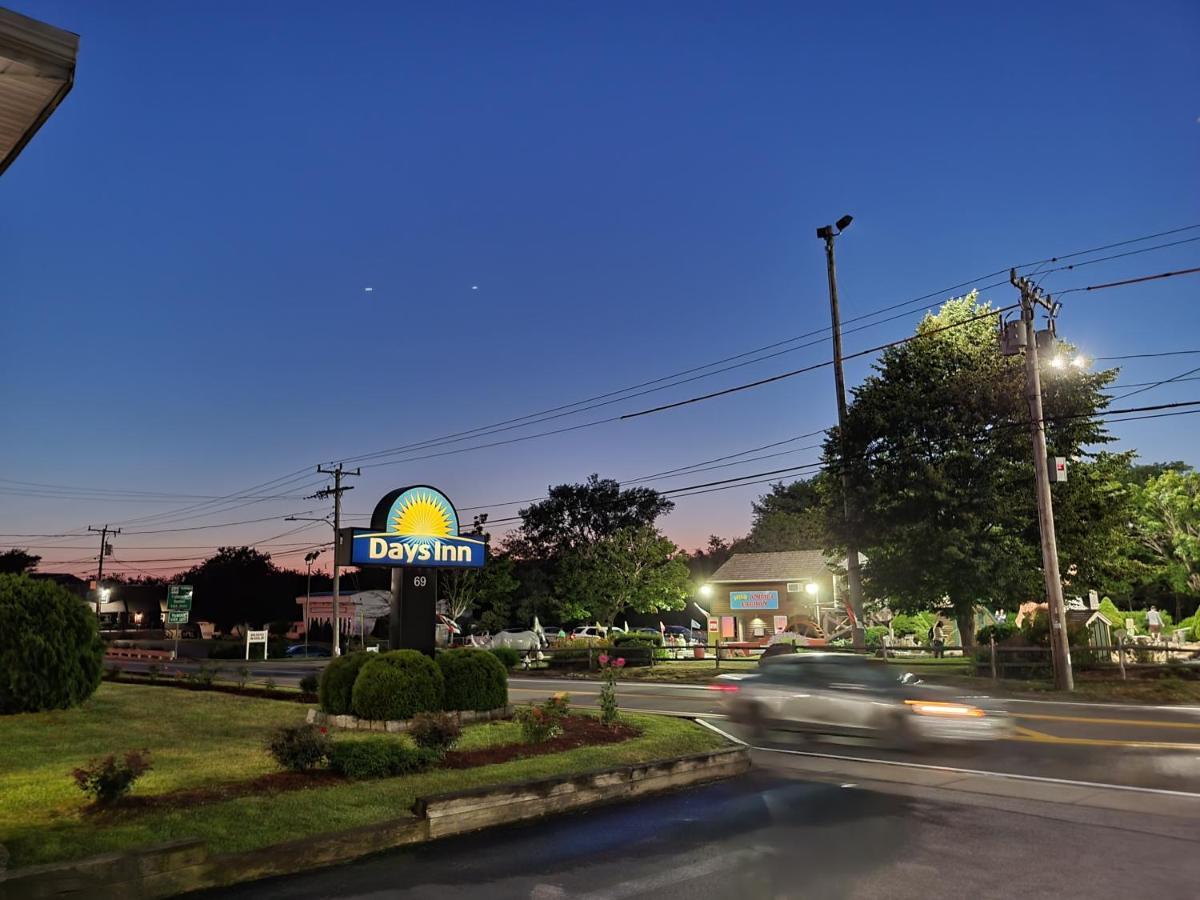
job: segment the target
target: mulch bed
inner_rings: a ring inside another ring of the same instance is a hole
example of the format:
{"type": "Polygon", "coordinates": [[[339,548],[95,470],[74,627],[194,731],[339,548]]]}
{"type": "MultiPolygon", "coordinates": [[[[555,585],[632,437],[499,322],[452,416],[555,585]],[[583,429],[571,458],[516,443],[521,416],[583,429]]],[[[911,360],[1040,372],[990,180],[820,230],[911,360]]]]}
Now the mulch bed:
{"type": "Polygon", "coordinates": [[[250,687],[240,688],[235,685],[227,685],[217,684],[207,685],[164,677],[152,681],[147,678],[131,677],[126,673],[119,678],[104,678],[109,682],[173,688],[198,692],[218,692],[253,698],[295,702],[309,704],[317,702],[319,697],[315,694],[250,687]]]}
{"type": "MultiPolygon", "coordinates": [[[[162,809],[178,809],[193,805],[224,801],[246,796],[260,796],[347,783],[350,779],[328,770],[319,769],[306,772],[274,772],[243,781],[236,781],[148,796],[125,796],[115,806],[107,808],[86,807],[85,812],[96,819],[118,818],[125,814],[135,814],[162,809]]],[[[460,770],[591,746],[619,743],[642,734],[639,729],[620,723],[608,728],[592,716],[571,715],[562,720],[563,735],[539,744],[510,744],[468,751],[450,751],[442,760],[440,768],[460,770]]]]}
{"type": "Polygon", "coordinates": [[[605,726],[594,717],[571,715],[562,720],[564,735],[539,744],[511,744],[467,751],[450,751],[443,759],[441,767],[451,769],[464,769],[575,749],[580,747],[618,743],[639,735],[641,731],[628,725],[619,723],[611,727],[605,726]]]}
{"type": "Polygon", "coordinates": [[[198,804],[217,802],[253,795],[271,795],[289,791],[320,787],[347,782],[346,777],[323,769],[308,772],[275,772],[244,781],[230,782],[195,788],[179,790],[159,795],[147,796],[126,796],[115,806],[107,809],[88,807],[84,810],[93,817],[116,817],[124,813],[142,813],[164,808],[175,809],[198,804]]]}

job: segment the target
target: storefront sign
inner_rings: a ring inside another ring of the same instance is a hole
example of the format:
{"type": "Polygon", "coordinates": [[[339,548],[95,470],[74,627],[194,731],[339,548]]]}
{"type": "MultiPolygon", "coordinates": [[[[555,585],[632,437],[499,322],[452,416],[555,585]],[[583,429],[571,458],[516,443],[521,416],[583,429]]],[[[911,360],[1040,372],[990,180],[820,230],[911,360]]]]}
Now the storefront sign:
{"type": "Polygon", "coordinates": [[[370,529],[353,529],[349,537],[349,550],[345,561],[352,565],[436,568],[478,568],[484,565],[487,545],[481,538],[460,537],[457,513],[449,499],[437,489],[426,486],[415,486],[394,491],[381,499],[374,512],[370,529]]]}
{"type": "Polygon", "coordinates": [[[773,617],[774,633],[776,634],[780,634],[786,631],[788,622],[788,617],[778,615],[773,617]]]}
{"type": "Polygon", "coordinates": [[[730,593],[730,610],[756,610],[779,609],[778,591],[739,591],[730,593]]]}

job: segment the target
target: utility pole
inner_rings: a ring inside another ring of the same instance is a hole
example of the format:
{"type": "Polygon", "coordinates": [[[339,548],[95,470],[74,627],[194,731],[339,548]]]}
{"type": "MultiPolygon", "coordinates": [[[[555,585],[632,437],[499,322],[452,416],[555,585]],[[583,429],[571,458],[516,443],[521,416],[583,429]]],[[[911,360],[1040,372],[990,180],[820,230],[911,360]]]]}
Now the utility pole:
{"type": "Polygon", "coordinates": [[[835,380],[840,444],[847,558],[847,582],[850,609],[854,620],[852,627],[853,646],[861,649],[865,644],[862,583],[851,498],[851,483],[845,426],[847,410],[843,369],[840,319],[835,266],[834,239],[852,223],[852,216],[846,214],[833,225],[817,228],[817,236],[825,242],[830,299],[835,380]]]}
{"type": "MultiPolygon", "coordinates": [[[[335,477],[334,487],[318,491],[316,496],[321,498],[334,496],[334,536],[335,548],[340,529],[341,497],[344,491],[352,489],[352,486],[342,486],[342,479],[344,475],[360,476],[360,469],[345,470],[340,462],[332,470],[317,466],[317,472],[321,474],[329,474],[335,477]]],[[[337,555],[335,552],[333,566],[332,613],[333,617],[333,643],[332,654],[335,658],[341,655],[340,640],[339,600],[340,596],[340,568],[337,555]]]]}
{"type": "Polygon", "coordinates": [[[1051,645],[1056,689],[1073,691],[1073,675],[1066,626],[1065,609],[1056,540],[1043,412],[1035,315],[1035,306],[1042,306],[1052,316],[1049,334],[1053,336],[1053,317],[1059,307],[1027,278],[1018,277],[1014,268],[1010,273],[1010,282],[1021,291],[1021,317],[1024,328],[1026,393],[1030,412],[1037,502],[1045,584],[1051,624],[1051,645]]]}
{"type": "Polygon", "coordinates": [[[112,548],[107,540],[108,534],[121,534],[121,528],[112,529],[106,524],[99,529],[88,525],[88,531],[100,534],[100,550],[98,560],[98,566],[96,582],[96,609],[97,621],[99,622],[101,614],[102,592],[102,581],[103,567],[105,556],[111,553],[112,548]]]}

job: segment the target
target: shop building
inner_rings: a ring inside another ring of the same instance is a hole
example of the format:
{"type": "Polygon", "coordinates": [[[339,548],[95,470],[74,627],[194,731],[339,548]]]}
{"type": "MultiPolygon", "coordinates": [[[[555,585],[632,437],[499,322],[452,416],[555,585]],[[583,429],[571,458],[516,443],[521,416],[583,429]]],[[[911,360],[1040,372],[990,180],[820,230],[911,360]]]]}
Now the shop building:
{"type": "Polygon", "coordinates": [[[839,562],[818,551],[783,551],[760,553],[736,553],[705,581],[702,603],[707,607],[709,637],[727,641],[758,641],[787,630],[803,629],[809,625],[819,629],[843,604],[841,580],[834,572],[839,562]]]}

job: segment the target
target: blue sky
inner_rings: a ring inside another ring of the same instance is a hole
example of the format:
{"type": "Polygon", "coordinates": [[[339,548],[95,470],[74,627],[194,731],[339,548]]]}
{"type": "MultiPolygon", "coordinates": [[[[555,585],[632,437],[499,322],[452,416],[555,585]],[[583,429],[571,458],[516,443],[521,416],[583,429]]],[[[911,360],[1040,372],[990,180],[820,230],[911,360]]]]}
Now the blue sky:
{"type": "MultiPolygon", "coordinates": [[[[0,454],[7,478],[52,484],[221,497],[317,463],[469,429],[669,374],[828,324],[823,252],[812,229],[850,211],[856,220],[838,246],[843,315],[850,317],[1011,265],[1198,222],[1198,7],[1187,2],[1006,5],[996,12],[957,4],[619,3],[165,3],[5,0],[13,9],[81,34],[76,88],[0,182],[0,285],[7,339],[0,363],[0,391],[11,414],[0,454]]],[[[538,496],[547,485],[598,473],[626,480],[817,430],[833,421],[832,373],[825,369],[768,387],[653,417],[365,472],[348,498],[350,512],[367,512],[387,489],[410,482],[439,484],[460,507],[538,496]]],[[[1094,356],[1200,348],[1199,279],[1066,297],[1059,331],[1094,356]]],[[[281,516],[319,507],[312,501],[282,499],[162,515],[142,530],[276,517],[249,525],[119,539],[117,556],[154,572],[220,543],[264,540],[289,529],[281,516]]],[[[0,532],[57,532],[171,511],[186,503],[0,494],[0,532]]],[[[664,527],[685,546],[746,531],[754,486],[682,499],[664,527]]],[[[828,358],[825,343],[688,385],[490,439],[495,440],[641,408],[828,358]]],[[[1048,291],[1200,264],[1200,241],[1049,276],[1048,291]]],[[[1121,442],[1151,459],[1183,458],[1199,465],[1196,418],[1180,417],[1120,425],[1121,442]]],[[[656,483],[668,488],[813,461],[808,451],[656,483]]],[[[64,547],[40,552],[64,569],[86,571],[89,541],[0,538],[0,542],[64,547]]],[[[1200,364],[1194,356],[1129,362],[1122,381],[1149,382],[1200,364]]],[[[910,333],[921,307],[910,317],[846,337],[848,352],[910,333]]],[[[1139,394],[1145,404],[1200,398],[1199,381],[1139,394]]],[[[324,536],[316,527],[265,546],[280,555],[324,536]]],[[[867,371],[863,359],[847,366],[850,385],[867,371]]],[[[997,287],[985,296],[1008,304],[1014,291],[997,287]]],[[[280,487],[297,497],[316,476],[280,487]]]]}

